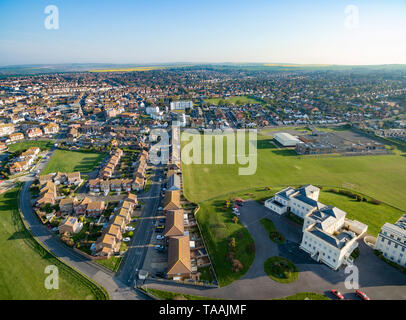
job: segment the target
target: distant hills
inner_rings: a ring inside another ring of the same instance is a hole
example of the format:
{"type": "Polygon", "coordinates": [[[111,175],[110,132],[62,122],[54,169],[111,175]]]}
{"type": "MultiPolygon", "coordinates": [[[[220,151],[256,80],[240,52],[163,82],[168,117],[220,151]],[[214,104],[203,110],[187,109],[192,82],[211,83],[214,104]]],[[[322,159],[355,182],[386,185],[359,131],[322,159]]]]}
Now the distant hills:
{"type": "Polygon", "coordinates": [[[15,76],[21,76],[47,74],[74,72],[138,72],[164,69],[179,68],[203,68],[219,70],[232,69],[238,69],[250,71],[319,71],[360,70],[381,71],[406,70],[406,65],[397,64],[381,65],[367,65],[363,66],[351,65],[306,64],[272,63],[198,63],[194,64],[190,63],[149,64],[115,64],[93,63],[77,63],[73,64],[58,64],[36,65],[20,65],[0,67],[0,78],[15,76]]]}

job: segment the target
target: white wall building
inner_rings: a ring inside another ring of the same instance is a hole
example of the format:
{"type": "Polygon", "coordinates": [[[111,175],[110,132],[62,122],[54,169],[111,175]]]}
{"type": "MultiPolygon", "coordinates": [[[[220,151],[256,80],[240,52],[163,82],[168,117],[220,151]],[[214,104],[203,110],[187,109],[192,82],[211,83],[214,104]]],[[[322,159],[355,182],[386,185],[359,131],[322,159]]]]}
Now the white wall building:
{"type": "Polygon", "coordinates": [[[383,253],[384,257],[406,268],[406,215],[405,215],[395,224],[386,223],[382,228],[379,234],[375,245],[375,249],[383,253]]]}
{"type": "Polygon", "coordinates": [[[273,135],[275,140],[283,146],[286,147],[295,147],[297,144],[302,143],[298,138],[288,133],[276,133],[273,135]]]}
{"type": "Polygon", "coordinates": [[[184,110],[189,108],[193,109],[193,102],[191,101],[177,101],[175,102],[171,102],[170,106],[170,110],[184,110]]]}
{"type": "Polygon", "coordinates": [[[338,208],[324,205],[318,201],[320,189],[311,185],[307,185],[297,189],[289,187],[275,194],[275,196],[265,202],[265,206],[270,209],[279,214],[290,212],[300,217],[304,220],[303,227],[303,236],[300,248],[310,254],[313,259],[324,263],[333,269],[337,269],[343,264],[350,264],[353,262],[350,256],[353,251],[359,245],[356,241],[359,237],[367,231],[367,226],[357,221],[353,221],[346,219],[346,213],[338,208]]]}

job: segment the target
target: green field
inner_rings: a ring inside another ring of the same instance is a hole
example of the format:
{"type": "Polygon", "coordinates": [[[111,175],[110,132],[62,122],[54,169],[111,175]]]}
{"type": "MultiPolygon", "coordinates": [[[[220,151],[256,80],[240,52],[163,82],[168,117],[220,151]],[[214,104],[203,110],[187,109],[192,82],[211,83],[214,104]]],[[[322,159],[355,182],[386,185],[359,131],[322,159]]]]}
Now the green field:
{"type": "Polygon", "coordinates": [[[221,98],[213,98],[205,99],[204,102],[211,105],[216,105],[223,104],[223,103],[227,105],[236,105],[255,104],[259,104],[262,102],[259,100],[251,97],[245,96],[231,96],[233,97],[221,98]]]}
{"type": "MultiPolygon", "coordinates": [[[[286,186],[297,186],[311,184],[327,188],[345,188],[385,202],[379,205],[363,202],[355,202],[351,199],[344,196],[322,192],[319,200],[327,205],[337,206],[348,213],[348,218],[358,220],[369,225],[369,233],[376,235],[383,223],[396,221],[406,209],[406,154],[397,150],[393,155],[345,157],[337,156],[298,156],[294,151],[275,148],[271,143],[270,137],[265,135],[258,135],[258,145],[257,170],[255,174],[250,176],[238,176],[239,165],[199,164],[188,165],[183,163],[182,169],[185,195],[187,199],[200,205],[201,209],[196,215],[213,262],[220,286],[224,286],[241,277],[248,269],[256,255],[249,252],[248,248],[253,241],[247,230],[241,224],[234,224],[231,220],[232,214],[223,212],[222,207],[224,201],[234,197],[240,197],[246,199],[260,200],[271,197],[275,192],[286,186]],[[245,267],[243,271],[236,274],[230,271],[230,264],[225,257],[228,251],[228,239],[235,236],[240,232],[244,232],[244,237],[238,240],[242,243],[241,248],[237,255],[245,267]],[[400,211],[392,206],[399,207],[400,211]]],[[[223,150],[225,160],[227,150],[223,150]]]]}
{"type": "Polygon", "coordinates": [[[277,187],[311,184],[323,186],[342,187],[363,193],[369,196],[391,204],[406,211],[406,199],[404,195],[406,191],[406,153],[398,153],[392,155],[347,157],[329,156],[299,156],[292,150],[278,150],[271,144],[268,136],[258,135],[258,161],[256,174],[249,176],[238,176],[239,165],[213,165],[195,164],[189,165],[183,164],[183,179],[186,197],[190,200],[197,203],[206,200],[215,198],[221,195],[250,189],[270,186],[277,187]]]}
{"type": "Polygon", "coordinates": [[[21,152],[26,150],[30,148],[31,147],[39,147],[42,151],[45,150],[49,150],[55,142],[48,140],[41,140],[39,141],[24,141],[9,145],[8,147],[9,151],[13,153],[16,152],[21,152]]]}
{"type": "Polygon", "coordinates": [[[17,207],[17,202],[18,190],[14,189],[5,193],[0,196],[0,250],[1,254],[0,275],[0,300],[21,300],[25,299],[30,300],[68,300],[101,299],[106,298],[103,292],[94,284],[73,270],[62,263],[45,250],[34,240],[29,232],[25,228],[19,215],[17,207]],[[48,265],[54,265],[58,267],[59,271],[59,290],[49,290],[45,288],[44,282],[47,275],[43,272],[48,265]]]}
{"type": "Polygon", "coordinates": [[[98,153],[70,151],[62,150],[57,150],[53,156],[45,169],[42,174],[45,174],[57,172],[62,172],[66,173],[78,171],[83,172],[90,172],[94,170],[97,165],[101,162],[105,155],[98,153]]]}

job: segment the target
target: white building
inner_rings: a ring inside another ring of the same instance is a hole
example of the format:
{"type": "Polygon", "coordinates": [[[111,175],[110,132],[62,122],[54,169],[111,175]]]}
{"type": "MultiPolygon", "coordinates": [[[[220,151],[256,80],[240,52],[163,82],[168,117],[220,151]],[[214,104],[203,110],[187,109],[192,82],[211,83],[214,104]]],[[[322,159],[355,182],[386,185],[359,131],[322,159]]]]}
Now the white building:
{"type": "Polygon", "coordinates": [[[311,185],[307,185],[297,189],[289,187],[275,194],[275,196],[264,203],[266,207],[280,214],[290,212],[300,217],[304,220],[303,225],[303,236],[300,248],[310,254],[313,259],[324,263],[333,269],[337,269],[343,264],[352,264],[352,260],[350,256],[354,249],[358,247],[357,239],[367,231],[367,226],[357,221],[353,221],[346,219],[346,213],[338,208],[324,205],[318,201],[320,189],[311,185]]]}
{"type": "Polygon", "coordinates": [[[305,215],[313,211],[321,208],[325,206],[321,203],[318,200],[320,189],[311,185],[307,185],[300,188],[296,189],[289,187],[275,194],[275,196],[265,202],[265,206],[279,214],[283,214],[289,211],[303,219],[304,219],[305,215]]]}
{"type": "Polygon", "coordinates": [[[191,101],[177,101],[175,102],[171,102],[170,106],[170,110],[172,111],[175,110],[184,110],[189,108],[193,109],[193,102],[191,101]]]}
{"type": "Polygon", "coordinates": [[[406,268],[406,215],[404,215],[398,222],[394,224],[386,223],[382,228],[379,234],[375,245],[375,249],[383,253],[384,257],[406,268]]]}
{"type": "Polygon", "coordinates": [[[286,147],[293,147],[300,143],[302,143],[298,138],[288,133],[277,133],[273,135],[275,140],[283,146],[286,147]]]}

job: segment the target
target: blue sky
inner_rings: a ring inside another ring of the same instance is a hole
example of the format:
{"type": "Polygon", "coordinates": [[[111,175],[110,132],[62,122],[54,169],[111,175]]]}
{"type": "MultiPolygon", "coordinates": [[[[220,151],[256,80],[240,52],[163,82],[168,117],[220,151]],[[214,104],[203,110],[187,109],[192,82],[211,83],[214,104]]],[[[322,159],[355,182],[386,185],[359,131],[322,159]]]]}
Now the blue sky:
{"type": "Polygon", "coordinates": [[[264,0],[109,0],[0,0],[0,65],[63,63],[151,63],[178,62],[276,62],[312,64],[371,64],[406,63],[406,0],[330,1],[286,0],[282,1],[264,0]],[[56,5],[59,10],[59,30],[47,30],[43,24],[47,15],[43,12],[48,5],[56,5]],[[359,26],[347,29],[345,8],[349,5],[355,5],[359,10],[359,26]]]}

